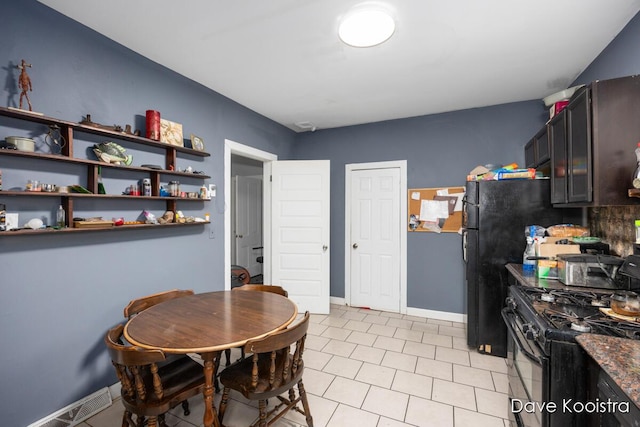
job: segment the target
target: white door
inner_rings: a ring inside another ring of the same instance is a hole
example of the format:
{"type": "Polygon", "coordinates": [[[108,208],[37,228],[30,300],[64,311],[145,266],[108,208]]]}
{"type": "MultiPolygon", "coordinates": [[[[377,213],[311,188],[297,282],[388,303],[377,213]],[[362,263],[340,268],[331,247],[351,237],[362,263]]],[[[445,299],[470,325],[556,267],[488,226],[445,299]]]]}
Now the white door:
{"type": "Polygon", "coordinates": [[[350,171],[350,214],[348,219],[350,223],[350,236],[348,236],[348,249],[350,253],[350,302],[352,306],[365,307],[387,311],[400,312],[401,270],[401,184],[400,168],[385,168],[383,169],[367,169],[350,171]]]}
{"type": "Polygon", "coordinates": [[[236,264],[245,267],[250,273],[252,277],[262,273],[262,264],[257,262],[258,256],[262,255],[262,177],[240,176],[236,176],[235,181],[235,235],[236,264]]]}
{"type": "Polygon", "coordinates": [[[313,313],[328,314],[330,307],[329,259],[330,235],[329,221],[330,163],[327,159],[314,161],[281,161],[271,162],[271,284],[280,285],[288,291],[289,298],[295,301],[300,312],[308,310],[313,313]]]}

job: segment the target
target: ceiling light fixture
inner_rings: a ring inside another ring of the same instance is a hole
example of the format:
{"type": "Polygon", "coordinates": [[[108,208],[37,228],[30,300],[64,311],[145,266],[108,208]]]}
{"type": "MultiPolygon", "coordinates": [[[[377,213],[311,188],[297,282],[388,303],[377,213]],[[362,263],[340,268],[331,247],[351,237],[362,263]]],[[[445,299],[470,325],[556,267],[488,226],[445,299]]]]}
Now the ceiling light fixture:
{"type": "Polygon", "coordinates": [[[395,30],[395,22],[388,10],[376,3],[363,3],[351,9],[344,17],[339,24],[338,32],[339,38],[345,43],[354,47],[370,47],[378,45],[389,39],[393,34],[395,30]]]}

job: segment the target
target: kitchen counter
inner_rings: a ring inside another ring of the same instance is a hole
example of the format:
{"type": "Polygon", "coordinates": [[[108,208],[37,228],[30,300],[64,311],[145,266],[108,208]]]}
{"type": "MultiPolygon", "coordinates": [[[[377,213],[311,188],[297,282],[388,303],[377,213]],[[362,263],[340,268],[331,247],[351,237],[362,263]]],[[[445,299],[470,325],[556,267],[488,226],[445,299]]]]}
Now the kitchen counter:
{"type": "Polygon", "coordinates": [[[511,263],[506,265],[506,269],[511,275],[520,285],[530,287],[537,287],[542,288],[563,290],[574,289],[577,287],[566,286],[557,279],[551,279],[539,278],[534,275],[524,275],[522,267],[522,264],[513,264],[511,263]]]}
{"type": "MultiPolygon", "coordinates": [[[[511,263],[506,265],[506,269],[519,285],[529,287],[535,287],[556,290],[575,291],[580,290],[603,294],[610,294],[614,291],[611,289],[605,289],[590,287],[584,287],[573,285],[566,285],[556,279],[551,279],[539,278],[535,275],[524,275],[522,268],[522,264],[515,264],[511,263]]],[[[510,285],[515,284],[510,281],[510,285]]]]}
{"type": "Polygon", "coordinates": [[[629,398],[636,406],[640,407],[640,341],[631,339],[612,337],[595,334],[582,334],[576,337],[576,340],[595,361],[611,378],[629,398]]]}

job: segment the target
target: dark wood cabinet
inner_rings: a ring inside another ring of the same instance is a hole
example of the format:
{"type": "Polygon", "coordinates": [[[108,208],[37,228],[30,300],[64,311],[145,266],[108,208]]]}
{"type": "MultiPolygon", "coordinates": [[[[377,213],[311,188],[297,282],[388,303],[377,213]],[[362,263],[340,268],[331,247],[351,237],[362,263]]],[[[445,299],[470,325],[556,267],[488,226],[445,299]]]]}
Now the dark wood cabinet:
{"type": "Polygon", "coordinates": [[[566,203],[568,199],[567,196],[567,141],[565,127],[565,116],[566,112],[564,110],[552,118],[548,124],[548,133],[551,146],[551,204],[566,203]]]}
{"type": "Polygon", "coordinates": [[[638,200],[628,197],[628,190],[631,186],[631,178],[636,166],[634,150],[640,138],[640,76],[631,76],[608,80],[596,81],[575,92],[566,109],[549,121],[548,128],[551,150],[551,196],[553,205],[580,206],[598,206],[638,204],[638,200]]]}
{"type": "Polygon", "coordinates": [[[549,141],[547,127],[546,125],[525,145],[525,166],[528,168],[537,168],[550,160],[549,141]]]}
{"type": "Polygon", "coordinates": [[[525,146],[525,167],[528,168],[535,168],[536,166],[536,158],[535,139],[530,139],[525,146]]]}

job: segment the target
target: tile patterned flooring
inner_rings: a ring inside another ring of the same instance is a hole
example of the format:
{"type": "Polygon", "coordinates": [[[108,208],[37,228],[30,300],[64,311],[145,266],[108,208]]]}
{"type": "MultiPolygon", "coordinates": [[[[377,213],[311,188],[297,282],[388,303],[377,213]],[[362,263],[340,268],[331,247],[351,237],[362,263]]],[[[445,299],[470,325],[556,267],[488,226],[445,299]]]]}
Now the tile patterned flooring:
{"type": "MultiPolygon", "coordinates": [[[[465,324],[447,321],[332,305],[330,315],[312,315],[306,344],[304,382],[308,395],[315,426],[346,427],[390,427],[413,426],[449,427],[508,427],[507,373],[505,359],[480,354],[466,346],[465,324]]],[[[246,401],[238,394],[233,395],[224,422],[227,427],[246,426],[257,419],[257,405],[246,401]]],[[[167,424],[173,427],[202,426],[203,408],[202,399],[191,398],[191,414],[186,418],[178,406],[166,416],[167,424]]],[[[115,399],[113,405],[80,424],[81,427],[108,427],[120,425],[123,409],[119,399],[115,399]]],[[[306,426],[305,419],[299,414],[291,412],[274,425],[280,427],[306,426]]],[[[216,393],[215,404],[219,403],[220,395],[216,393]]]]}

